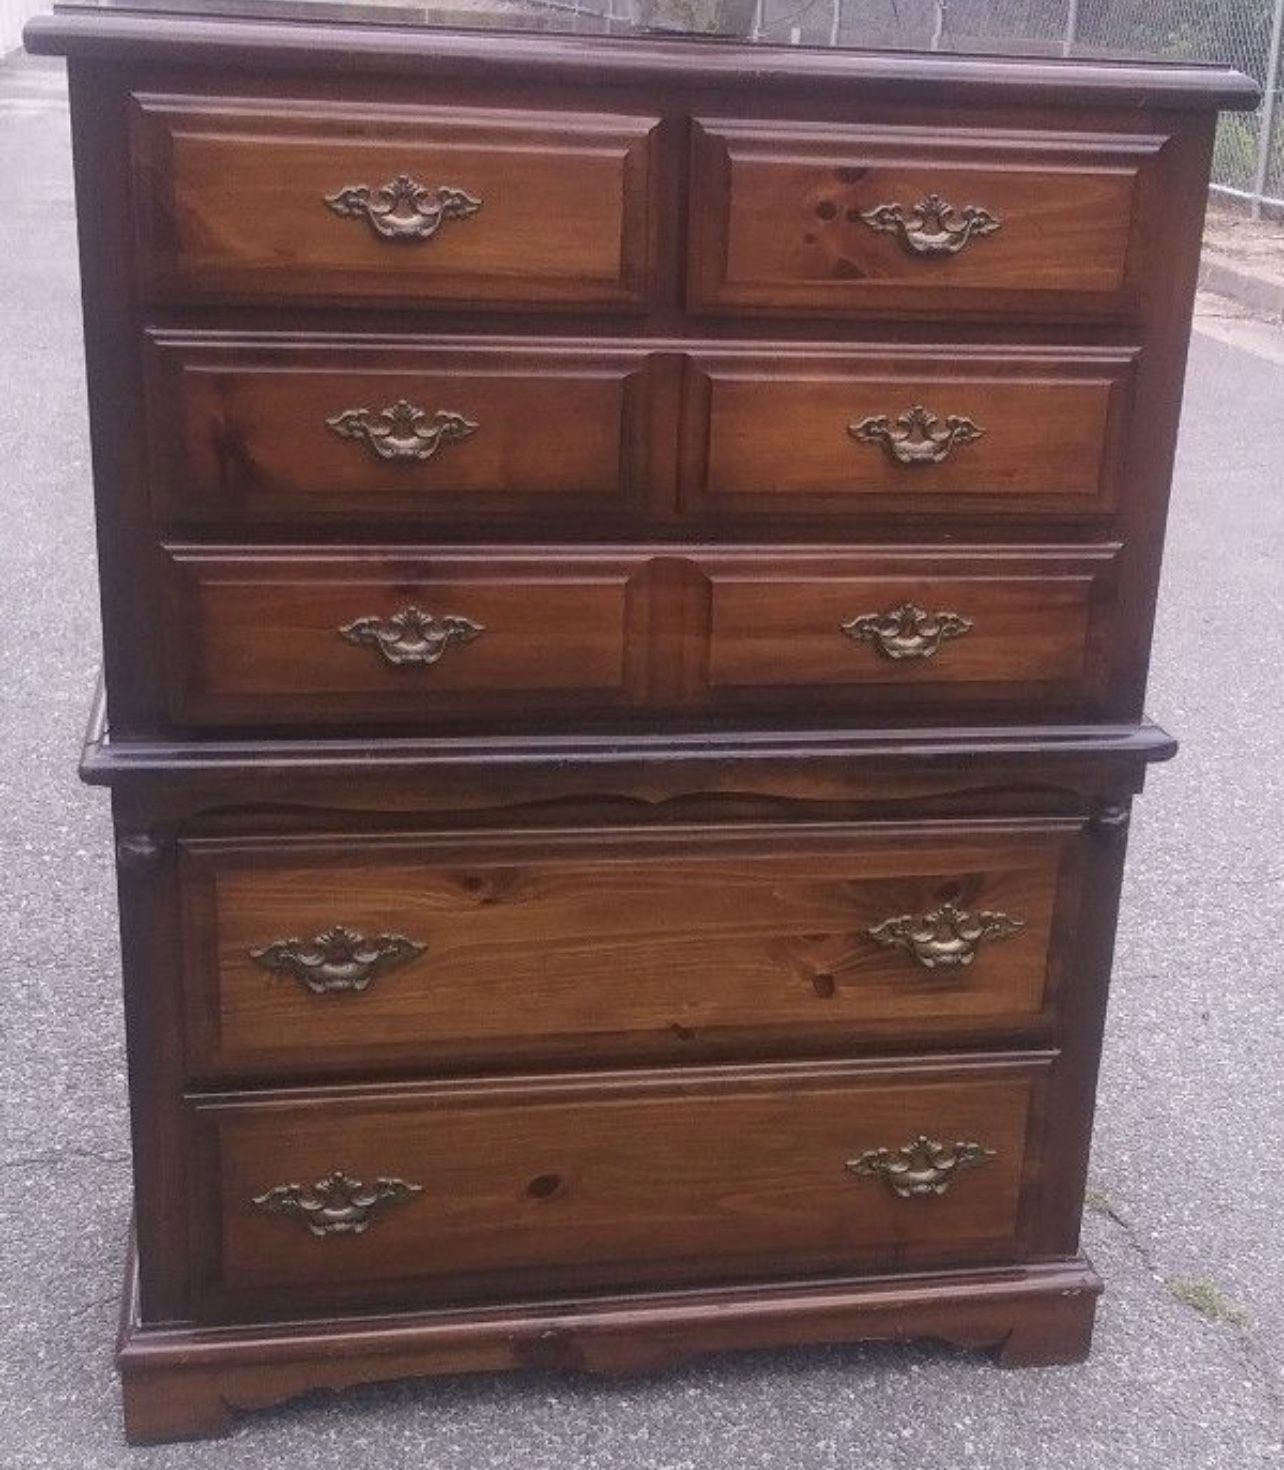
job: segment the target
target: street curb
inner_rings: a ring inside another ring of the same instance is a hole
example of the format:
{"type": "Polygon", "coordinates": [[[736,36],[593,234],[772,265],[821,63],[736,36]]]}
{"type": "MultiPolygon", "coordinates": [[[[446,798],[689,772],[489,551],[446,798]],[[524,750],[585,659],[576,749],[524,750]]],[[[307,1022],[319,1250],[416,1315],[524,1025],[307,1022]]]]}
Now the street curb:
{"type": "Polygon", "coordinates": [[[1257,311],[1284,317],[1284,282],[1252,273],[1230,259],[1205,249],[1200,262],[1199,287],[1229,298],[1257,311]]]}

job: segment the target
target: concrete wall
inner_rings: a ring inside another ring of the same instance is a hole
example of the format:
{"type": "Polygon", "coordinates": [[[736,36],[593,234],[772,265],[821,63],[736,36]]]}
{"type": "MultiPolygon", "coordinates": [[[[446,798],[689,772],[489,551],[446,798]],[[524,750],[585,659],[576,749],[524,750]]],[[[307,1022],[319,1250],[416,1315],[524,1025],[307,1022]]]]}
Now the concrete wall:
{"type": "Polygon", "coordinates": [[[21,34],[23,23],[32,15],[52,9],[51,0],[0,0],[0,56],[21,45],[21,34]]]}

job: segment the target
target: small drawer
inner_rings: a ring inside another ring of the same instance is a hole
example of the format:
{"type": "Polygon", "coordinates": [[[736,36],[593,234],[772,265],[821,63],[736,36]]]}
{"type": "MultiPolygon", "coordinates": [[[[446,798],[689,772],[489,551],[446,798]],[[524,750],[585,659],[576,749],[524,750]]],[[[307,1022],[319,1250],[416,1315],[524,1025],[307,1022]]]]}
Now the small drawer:
{"type": "Polygon", "coordinates": [[[172,717],[179,723],[265,726],[294,722],[322,726],[412,723],[424,727],[482,714],[527,720],[539,710],[611,709],[623,699],[625,681],[626,585],[633,564],[603,556],[544,558],[478,554],[470,556],[350,548],[334,552],[186,550],[172,552],[169,597],[174,616],[167,620],[168,695],[172,717]]]}
{"type": "Polygon", "coordinates": [[[207,1080],[403,1068],[438,1071],[529,1066],[533,1059],[583,1064],[644,1059],[663,1061],[846,1049],[859,1043],[1047,1034],[1073,940],[1079,893],[1079,822],[1045,821],[695,830],[456,836],[339,834],[300,837],[187,839],[182,845],[183,957],[189,1072],[207,1080]]]}
{"type": "Polygon", "coordinates": [[[1053,315],[1129,314],[1136,308],[1152,241],[1162,241],[1163,200],[1145,186],[1167,139],[1162,136],[1035,132],[986,128],[739,122],[719,119],[695,124],[689,301],[696,310],[813,314],[1006,315],[1036,311],[1053,315]]]}
{"type": "Polygon", "coordinates": [[[864,554],[784,559],[767,553],[710,559],[705,565],[711,599],[706,679],[714,703],[783,707],[805,693],[809,708],[828,707],[887,717],[888,712],[1023,708],[1036,720],[1050,707],[1099,710],[1113,674],[1105,633],[1116,613],[1113,588],[1116,548],[1105,546],[1070,552],[1047,549],[912,551],[868,549],[864,554]]]}
{"type": "Polygon", "coordinates": [[[402,302],[419,308],[460,304],[641,309],[651,293],[654,258],[651,155],[656,119],[615,115],[409,106],[360,101],[136,95],[131,120],[138,268],[143,296],[158,301],[402,302]]]}
{"type": "Polygon", "coordinates": [[[150,386],[148,418],[153,504],[166,525],[347,522],[357,528],[391,522],[469,527],[516,521],[545,539],[551,522],[613,522],[640,515],[648,499],[650,375],[646,353],[563,347],[554,342],[478,345],[410,339],[155,333],[149,337],[150,386]]]}
{"type": "Polygon", "coordinates": [[[852,1063],[530,1079],[337,1092],[197,1098],[190,1104],[195,1150],[191,1232],[196,1251],[195,1311],[205,1318],[391,1302],[512,1299],[562,1290],[788,1277],[795,1274],[1021,1260],[1027,1253],[1021,1210],[1038,1172],[1037,1151],[1027,1143],[1047,1074],[1047,1061],[1019,1059],[954,1067],[915,1063],[872,1070],[852,1063]]]}
{"type": "Polygon", "coordinates": [[[976,517],[1042,519],[1107,516],[1114,510],[1123,481],[1133,354],[1115,349],[1027,349],[945,346],[930,349],[878,347],[813,352],[740,350],[693,354],[688,360],[681,499],[683,509],[715,524],[727,518],[803,518],[815,523],[930,518],[934,524],[976,517]]]}

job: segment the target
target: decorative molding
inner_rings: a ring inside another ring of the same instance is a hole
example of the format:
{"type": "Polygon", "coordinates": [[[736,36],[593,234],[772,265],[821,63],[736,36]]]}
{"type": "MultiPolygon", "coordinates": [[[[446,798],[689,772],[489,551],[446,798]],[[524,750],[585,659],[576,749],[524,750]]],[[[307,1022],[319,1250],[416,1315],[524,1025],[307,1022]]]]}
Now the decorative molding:
{"type": "Polygon", "coordinates": [[[470,437],[479,427],[478,423],[453,410],[438,409],[430,418],[427,411],[404,399],[400,399],[378,413],[365,407],[348,409],[326,419],[326,426],[338,436],[364,443],[379,459],[387,461],[417,462],[432,459],[445,444],[470,437]]]}
{"type": "Polygon", "coordinates": [[[389,1204],[408,1202],[421,1193],[424,1187],[395,1177],[379,1177],[369,1187],[338,1169],[309,1187],[294,1182],[276,1186],[251,1199],[253,1206],[267,1213],[285,1215],[297,1219],[316,1237],[363,1234],[368,1228],[377,1210],[389,1204]]]}
{"type": "Polygon", "coordinates": [[[848,433],[859,442],[881,446],[894,462],[909,466],[937,464],[946,460],[956,447],[974,442],[987,432],[970,418],[962,415],[950,415],[943,421],[920,404],[915,404],[893,421],[886,415],[869,417],[848,424],[848,433]]]}
{"type": "Polygon", "coordinates": [[[412,605],[385,619],[375,615],[361,617],[338,629],[340,636],[353,645],[374,647],[388,664],[399,666],[410,665],[431,666],[439,662],[451,644],[467,644],[485,632],[485,627],[461,615],[446,615],[439,618],[412,605]]]}
{"type": "Polygon", "coordinates": [[[919,1198],[944,1195],[959,1172],[982,1165],[995,1156],[995,1152],[974,1141],[957,1141],[949,1145],[920,1134],[914,1141],[898,1149],[878,1148],[868,1150],[846,1163],[845,1168],[855,1176],[880,1178],[899,1198],[919,1198]]]}
{"type": "Polygon", "coordinates": [[[894,661],[932,658],[945,642],[965,635],[974,626],[970,620],[952,611],[927,612],[911,602],[882,612],[860,615],[840,625],[842,632],[855,641],[871,643],[882,656],[894,661]]]}
{"type": "Polygon", "coordinates": [[[432,239],[447,221],[467,219],[481,208],[484,201],[453,185],[426,186],[406,175],[399,175],[385,185],[373,188],[367,185],[349,185],[326,197],[324,203],[341,217],[364,219],[378,237],[395,242],[416,242],[432,239]]]}
{"type": "Polygon", "coordinates": [[[1025,927],[1025,921],[999,912],[984,911],[974,914],[948,902],[929,912],[892,917],[870,927],[867,932],[878,944],[902,949],[925,969],[951,969],[971,966],[982,942],[1013,936],[1025,927]]]}
{"type": "Polygon", "coordinates": [[[335,926],[306,941],[296,937],[275,940],[250,952],[250,959],[272,974],[292,976],[314,994],[361,993],[368,989],[374,980],[423,953],[427,946],[399,934],[382,933],[371,939],[341,926],[335,926]]]}
{"type": "Polygon", "coordinates": [[[908,210],[899,203],[882,204],[860,214],[860,219],[873,230],[894,235],[908,253],[916,256],[933,257],[958,254],[974,240],[992,235],[1001,228],[1002,220],[980,206],[969,205],[957,210],[940,195],[931,193],[908,210]]]}

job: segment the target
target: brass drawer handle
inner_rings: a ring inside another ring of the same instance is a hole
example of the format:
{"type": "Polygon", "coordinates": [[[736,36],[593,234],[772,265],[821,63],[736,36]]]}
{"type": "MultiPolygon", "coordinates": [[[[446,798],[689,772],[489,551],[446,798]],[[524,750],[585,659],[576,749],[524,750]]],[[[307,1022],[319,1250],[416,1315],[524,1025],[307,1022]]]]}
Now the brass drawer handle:
{"type": "Polygon", "coordinates": [[[399,175],[387,184],[374,188],[367,185],[349,185],[324,198],[326,205],[338,215],[348,218],[363,218],[380,238],[397,242],[412,242],[432,239],[448,219],[462,220],[476,213],[484,202],[456,186],[442,185],[431,188],[406,175],[399,175]]]}
{"type": "Polygon", "coordinates": [[[914,1141],[894,1151],[887,1148],[871,1149],[846,1162],[845,1168],[855,1176],[880,1178],[899,1198],[919,1198],[945,1194],[959,1171],[980,1166],[995,1156],[995,1152],[974,1141],[959,1141],[948,1144],[920,1135],[914,1141]]]}
{"type": "Polygon", "coordinates": [[[1013,936],[1025,927],[1025,921],[1000,912],[984,911],[973,914],[948,902],[929,912],[891,917],[869,928],[867,932],[878,944],[903,949],[922,967],[929,970],[963,968],[973,964],[979,948],[984,942],[1013,936]]]}
{"type": "Polygon", "coordinates": [[[437,664],[452,644],[467,644],[485,632],[485,627],[461,615],[446,615],[439,618],[410,605],[387,619],[374,615],[361,617],[338,629],[340,635],[351,644],[374,647],[388,664],[396,666],[414,665],[429,666],[437,664]]]}
{"type": "Polygon", "coordinates": [[[958,210],[939,195],[932,192],[909,210],[899,203],[883,204],[860,214],[860,219],[874,231],[895,235],[908,253],[919,256],[933,257],[958,254],[973,240],[992,235],[1001,227],[1002,220],[983,208],[971,204],[958,210]]]}
{"type": "Polygon", "coordinates": [[[937,464],[946,460],[956,447],[974,442],[987,432],[966,415],[949,415],[943,422],[921,404],[915,404],[893,422],[887,415],[869,417],[848,424],[848,433],[859,442],[881,446],[895,463],[907,465],[937,464]]]}
{"type": "Polygon", "coordinates": [[[250,958],[262,968],[272,973],[292,976],[314,994],[362,993],[380,976],[423,953],[427,946],[401,935],[382,933],[371,939],[337,925],[306,942],[299,938],[278,939],[250,951],[250,958]]]}
{"type": "Polygon", "coordinates": [[[971,621],[957,613],[949,611],[927,612],[911,602],[883,612],[860,615],[840,625],[841,631],[854,641],[871,643],[882,656],[894,661],[932,658],[945,641],[966,635],[973,626],[971,621]]]}
{"type": "Polygon", "coordinates": [[[327,427],[341,437],[364,443],[378,458],[388,461],[423,461],[434,457],[445,444],[467,438],[477,431],[478,423],[453,410],[439,409],[430,417],[426,411],[401,398],[382,411],[375,412],[367,408],[347,409],[326,420],[327,427]]]}
{"type": "Polygon", "coordinates": [[[284,1215],[297,1219],[316,1237],[363,1234],[368,1228],[376,1211],[389,1204],[408,1202],[422,1192],[423,1186],[393,1177],[379,1177],[369,1187],[338,1169],[309,1187],[296,1183],[278,1185],[253,1198],[252,1205],[266,1213],[284,1215]]]}

